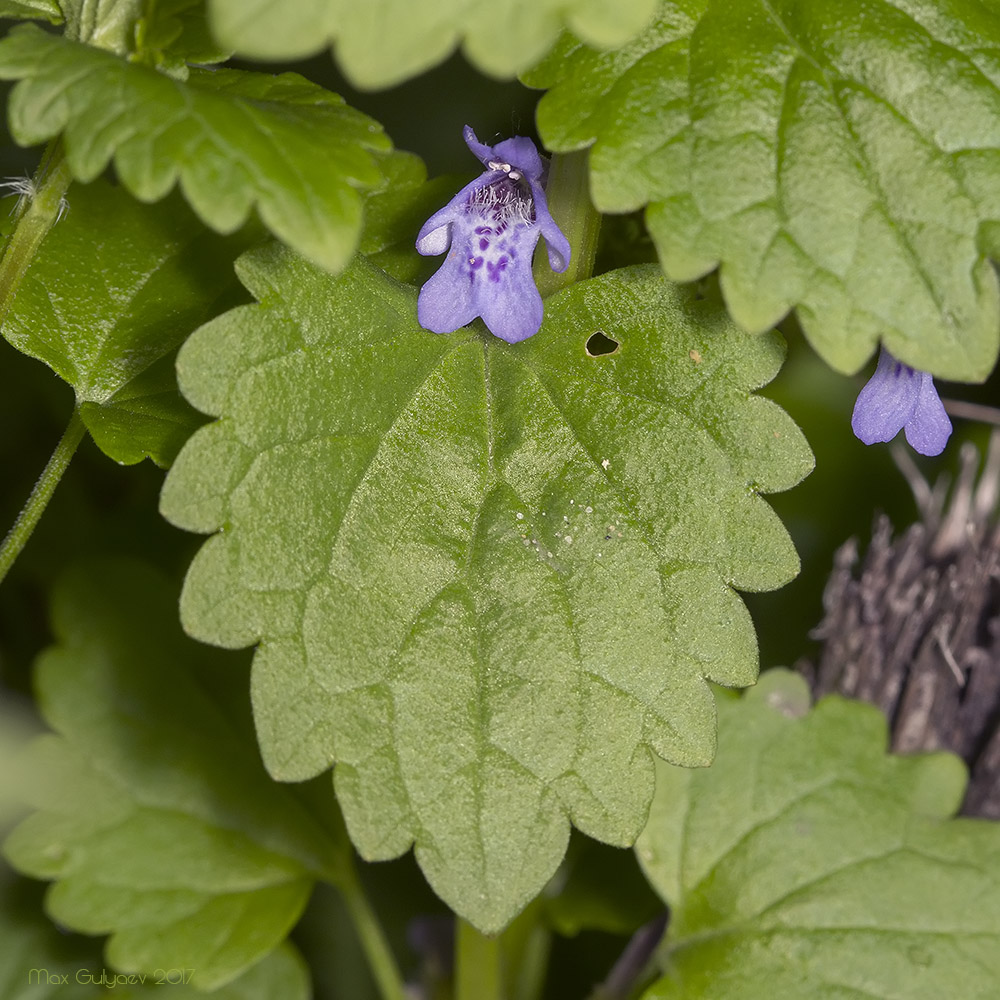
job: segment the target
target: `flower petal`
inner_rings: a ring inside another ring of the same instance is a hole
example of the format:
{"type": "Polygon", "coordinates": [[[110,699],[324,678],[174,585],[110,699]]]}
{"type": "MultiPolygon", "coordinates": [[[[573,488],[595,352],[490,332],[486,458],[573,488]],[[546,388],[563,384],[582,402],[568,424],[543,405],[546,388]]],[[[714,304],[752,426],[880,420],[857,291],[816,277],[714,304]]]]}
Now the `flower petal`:
{"type": "Polygon", "coordinates": [[[520,171],[530,182],[539,183],[544,171],[543,161],[533,141],[527,137],[515,136],[502,141],[495,146],[493,150],[495,159],[509,164],[520,171]]]}
{"type": "Polygon", "coordinates": [[[509,343],[513,344],[532,336],[540,328],[543,316],[543,305],[541,297],[535,285],[531,269],[532,247],[528,247],[526,253],[521,253],[505,267],[483,276],[483,280],[477,281],[473,292],[478,311],[491,333],[509,343]]]}
{"type": "Polygon", "coordinates": [[[898,361],[883,348],[875,373],[859,394],[852,414],[852,428],[856,436],[866,444],[891,441],[910,419],[916,408],[921,388],[921,373],[898,361]]]}
{"type": "Polygon", "coordinates": [[[417,236],[416,245],[418,252],[425,256],[441,254],[447,250],[451,240],[451,224],[466,214],[468,201],[476,191],[487,186],[503,175],[501,171],[487,171],[462,188],[444,207],[433,214],[422,226],[417,236]]]}
{"type": "Polygon", "coordinates": [[[427,256],[435,256],[445,252],[448,248],[451,242],[452,213],[448,205],[429,219],[421,229],[416,242],[416,248],[420,254],[427,256]]]}
{"type": "Polygon", "coordinates": [[[952,432],[952,426],[929,373],[919,372],[921,378],[918,399],[913,414],[905,426],[906,439],[914,450],[923,455],[932,456],[940,454],[944,449],[952,432]]]}
{"type": "Polygon", "coordinates": [[[472,297],[473,286],[465,272],[465,262],[461,249],[455,248],[449,254],[437,272],[422,286],[418,299],[418,320],[421,326],[435,333],[450,333],[468,324],[480,313],[472,297]]]}
{"type": "Polygon", "coordinates": [[[490,160],[494,160],[497,158],[492,147],[486,145],[480,142],[471,126],[465,125],[463,129],[463,138],[471,152],[486,166],[490,160]]]}
{"type": "Polygon", "coordinates": [[[531,183],[536,222],[540,230],[540,234],[546,241],[549,263],[552,270],[558,273],[564,272],[569,264],[571,254],[569,241],[555,222],[549,211],[545,194],[540,185],[531,183]]]}

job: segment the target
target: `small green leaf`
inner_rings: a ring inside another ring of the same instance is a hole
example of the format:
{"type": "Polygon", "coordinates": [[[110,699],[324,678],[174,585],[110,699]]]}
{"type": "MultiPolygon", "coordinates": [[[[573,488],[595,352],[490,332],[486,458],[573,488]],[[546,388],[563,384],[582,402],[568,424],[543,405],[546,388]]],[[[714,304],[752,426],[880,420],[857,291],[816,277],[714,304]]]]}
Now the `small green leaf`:
{"type": "Polygon", "coordinates": [[[10,96],[10,131],[18,143],[29,146],[63,133],[67,158],[75,178],[87,182],[98,176],[113,159],[120,180],[131,193],[145,202],[159,200],[177,183],[200,218],[222,234],[238,230],[254,206],[271,232],[333,272],[344,266],[357,245],[362,223],[362,192],[384,185],[384,159],[392,144],[373,120],[346,106],[341,98],[292,73],[273,76],[229,70],[192,69],[186,82],[99,50],[42,32],[32,25],[21,25],[0,42],[0,79],[19,79],[10,96]]]}
{"type": "Polygon", "coordinates": [[[133,51],[135,29],[148,0],[58,0],[66,24],[65,33],[68,38],[124,56],[133,51]]]}
{"type": "Polygon", "coordinates": [[[206,230],[176,195],[155,206],[144,206],[105,181],[71,188],[67,214],[50,232],[22,282],[2,333],[14,347],[44,362],[74,388],[81,416],[102,451],[121,463],[135,463],[148,456],[161,465],[169,465],[180,446],[201,421],[177,392],[171,356],[191,330],[231,301],[236,283],[231,261],[251,242],[252,231],[224,239],[206,230]]]}
{"type": "Polygon", "coordinates": [[[339,0],[210,0],[210,11],[216,36],[225,44],[252,58],[287,59],[311,55],[332,43],[343,72],[360,89],[392,86],[445,60],[461,43],[466,56],[474,66],[495,77],[510,77],[530,67],[546,53],[566,26],[590,44],[600,47],[621,45],[640,30],[652,15],[656,0],[620,0],[612,5],[596,0],[538,0],[528,5],[515,0],[388,0],[372,5],[339,0]]]}
{"type": "Polygon", "coordinates": [[[272,783],[260,766],[244,701],[237,668],[184,638],[176,624],[176,593],[158,575],[134,562],[93,562],[70,572],[55,590],[53,618],[59,645],[43,654],[36,667],[36,685],[45,718],[57,733],[39,737],[30,749],[31,803],[37,810],[17,827],[4,845],[8,857],[23,873],[56,881],[47,898],[47,910],[63,924],[89,934],[111,934],[105,955],[109,965],[125,973],[180,968],[194,969],[192,985],[206,990],[230,982],[273,949],[299,917],[316,876],[338,881],[348,848],[344,834],[321,827],[290,789],[272,783]]]}
{"type": "Polygon", "coordinates": [[[232,52],[220,47],[210,33],[203,0],[161,0],[148,6],[136,29],[136,49],[148,60],[152,55],[152,61],[166,71],[183,79],[188,79],[187,63],[205,65],[226,61],[232,52]]]}
{"type": "Polygon", "coordinates": [[[46,20],[53,24],[62,23],[63,15],[59,5],[55,0],[0,0],[0,18],[9,19],[33,19],[46,20]]]}
{"type": "Polygon", "coordinates": [[[668,276],[689,281],[721,264],[721,283],[731,315],[747,329],[767,330],[792,307],[816,350],[836,369],[849,373],[861,368],[881,340],[903,362],[946,378],[980,381],[992,370],[1000,341],[1000,296],[988,254],[1000,254],[995,232],[1000,213],[1000,78],[993,53],[1000,44],[1000,16],[972,0],[936,5],[917,0],[851,0],[842,3],[747,0],[665,0],[652,27],[622,51],[598,54],[568,39],[526,81],[551,88],[538,107],[539,130],[548,147],[561,152],[592,146],[592,195],[601,210],[628,211],[648,203],[647,221],[668,276]]]}
{"type": "Polygon", "coordinates": [[[714,748],[714,708],[706,677],[731,685],[751,684],[757,669],[753,625],[731,586],[769,590],[794,576],[798,563],[789,538],[758,492],[787,489],[809,472],[812,458],[796,427],[776,405],[749,393],[773,377],[785,354],[780,337],[749,338],[726,320],[719,306],[669,285],[653,266],[606,274],[549,299],[541,332],[515,348],[474,329],[437,337],[416,325],[416,290],[396,283],[361,258],[340,278],[330,277],[278,245],[241,257],[238,272],[261,304],[234,310],[193,334],[178,359],[182,390],[194,406],[221,419],[194,434],[165,483],[161,509],[171,521],[192,531],[214,532],[189,571],[182,599],[182,620],[194,636],[229,647],[261,642],[253,667],[255,714],[265,764],[276,778],[298,781],[336,764],[334,782],[353,840],[368,859],[394,858],[416,841],[416,856],[434,888],[454,909],[485,931],[497,930],[543,887],[565,851],[570,819],[595,838],[626,846],[641,829],[652,786],[651,750],[685,764],[708,764],[714,748]],[[621,343],[617,354],[589,357],[585,345],[599,328],[621,343]]]}
{"type": "Polygon", "coordinates": [[[712,768],[696,772],[661,764],[648,825],[636,847],[651,882],[670,907],[670,925],[661,951],[664,975],[645,995],[645,1000],[736,1000],[881,998],[991,1000],[1000,981],[1000,824],[951,817],[961,802],[966,778],[961,760],[951,755],[889,756],[885,719],[873,707],[831,696],[809,711],[806,682],[788,671],[770,671],[741,699],[719,700],[719,749],[712,768]]]}
{"type": "Polygon", "coordinates": [[[108,404],[85,401],[79,404],[80,415],[97,446],[107,455],[122,464],[134,464],[148,457],[162,467],[169,466],[185,441],[203,421],[185,403],[178,391],[174,371],[174,358],[172,354],[158,362],[123,386],[108,404]]]}

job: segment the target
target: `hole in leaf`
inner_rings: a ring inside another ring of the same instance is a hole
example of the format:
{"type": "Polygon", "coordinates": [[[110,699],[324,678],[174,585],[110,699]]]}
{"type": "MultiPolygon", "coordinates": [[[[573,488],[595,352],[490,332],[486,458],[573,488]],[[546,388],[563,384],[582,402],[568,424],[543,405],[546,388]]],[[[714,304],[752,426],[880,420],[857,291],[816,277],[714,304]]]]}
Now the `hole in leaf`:
{"type": "Polygon", "coordinates": [[[595,331],[587,341],[585,349],[588,356],[595,357],[617,353],[620,347],[620,343],[604,334],[602,331],[595,331]]]}

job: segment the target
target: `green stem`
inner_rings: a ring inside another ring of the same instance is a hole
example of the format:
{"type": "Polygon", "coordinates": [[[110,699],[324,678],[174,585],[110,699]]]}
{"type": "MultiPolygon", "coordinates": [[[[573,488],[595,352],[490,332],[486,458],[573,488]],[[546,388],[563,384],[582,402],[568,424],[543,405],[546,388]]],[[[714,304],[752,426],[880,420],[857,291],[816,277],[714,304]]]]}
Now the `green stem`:
{"type": "Polygon", "coordinates": [[[85,426],[77,411],[74,411],[62,436],[17,519],[0,546],[0,583],[2,581],[17,557],[26,544],[53,494],[85,432],[85,426]]]}
{"type": "Polygon", "coordinates": [[[588,151],[555,155],[551,161],[546,189],[546,197],[551,214],[570,242],[571,258],[566,271],[558,275],[550,269],[546,253],[542,252],[536,255],[534,274],[537,286],[543,298],[590,276],[593,270],[601,222],[601,216],[592,205],[589,189],[588,151]]]}
{"type": "Polygon", "coordinates": [[[552,939],[551,931],[543,923],[536,923],[530,930],[523,945],[516,982],[515,1000],[541,1000],[547,975],[552,939]]]}
{"type": "Polygon", "coordinates": [[[490,937],[482,934],[465,921],[458,918],[456,932],[456,957],[455,1000],[506,1000],[503,978],[503,960],[500,936],[490,937]]]}
{"type": "Polygon", "coordinates": [[[61,143],[56,139],[47,148],[33,180],[34,194],[26,209],[19,215],[14,229],[9,237],[0,262],[0,328],[4,324],[20,284],[45,236],[58,218],[61,201],[73,177],[64,156],[61,143]]]}
{"type": "Polygon", "coordinates": [[[353,864],[334,881],[341,893],[380,993],[382,1000],[405,1000],[405,995],[403,979],[377,916],[366,895],[353,864]]]}

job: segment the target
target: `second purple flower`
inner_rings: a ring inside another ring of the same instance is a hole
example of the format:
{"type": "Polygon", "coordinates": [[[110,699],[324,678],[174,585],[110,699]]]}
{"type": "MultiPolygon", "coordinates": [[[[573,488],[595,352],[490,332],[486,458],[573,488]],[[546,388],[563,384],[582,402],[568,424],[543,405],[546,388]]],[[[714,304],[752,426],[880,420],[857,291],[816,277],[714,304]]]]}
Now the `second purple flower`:
{"type": "Polygon", "coordinates": [[[545,166],[533,142],[525,137],[512,137],[492,147],[480,143],[471,127],[464,127],[465,142],[487,169],[423,224],[416,242],[417,251],[426,256],[449,252],[440,269],[422,286],[418,301],[418,320],[423,327],[437,333],[453,332],[480,316],[493,334],[511,344],[533,336],[542,324],[543,304],[532,275],[532,255],[540,237],[546,241],[550,266],[558,273],[566,270],[570,257],[570,245],[549,212],[543,187],[545,166]]]}
{"type": "Polygon", "coordinates": [[[882,348],[875,373],[858,395],[852,418],[852,428],[856,436],[866,444],[891,441],[902,428],[910,445],[920,454],[932,456],[942,453],[952,431],[952,426],[929,373],[914,369],[894,358],[886,349],[882,348]]]}

